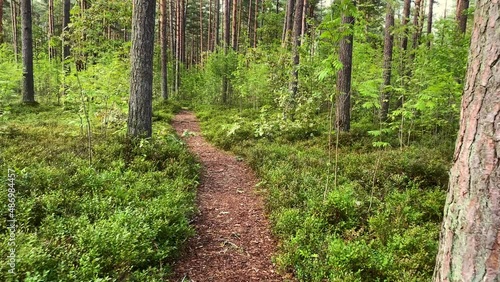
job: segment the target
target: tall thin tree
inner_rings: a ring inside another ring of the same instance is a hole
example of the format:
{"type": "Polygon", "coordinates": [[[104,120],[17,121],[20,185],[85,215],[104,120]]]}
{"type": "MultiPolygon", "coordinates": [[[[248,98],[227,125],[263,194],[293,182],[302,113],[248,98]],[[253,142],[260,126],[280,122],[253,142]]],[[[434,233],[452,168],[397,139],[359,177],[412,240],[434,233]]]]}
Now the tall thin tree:
{"type": "Polygon", "coordinates": [[[63,10],[63,60],[67,59],[70,55],[71,50],[70,49],[70,45],[68,41],[69,24],[71,19],[70,16],[71,4],[71,0],[66,0],[64,1],[63,10]]]}
{"type": "Polygon", "coordinates": [[[298,66],[299,68],[300,58],[299,49],[301,44],[302,28],[302,14],[304,6],[303,7],[304,0],[296,0],[294,13],[293,32],[292,58],[292,76],[290,84],[290,105],[289,107],[292,114],[292,120],[293,118],[293,113],[295,106],[298,89],[298,81],[299,73],[298,66]]]}
{"type": "Polygon", "coordinates": [[[394,37],[393,33],[394,21],[394,9],[391,2],[389,0],[386,5],[386,17],[385,21],[384,42],[384,58],[383,77],[383,81],[381,105],[380,117],[383,122],[387,119],[389,108],[390,93],[392,66],[393,49],[394,37]]]}
{"type": "Polygon", "coordinates": [[[32,23],[32,11],[31,0],[21,0],[22,26],[22,47],[23,69],[23,103],[35,103],[34,90],[33,58],[33,46],[32,23]]]}
{"type": "MultiPolygon", "coordinates": [[[[227,57],[229,53],[230,41],[230,1],[228,0],[224,0],[224,53],[226,57],[227,57]]],[[[228,95],[229,89],[229,84],[227,70],[227,64],[225,64],[224,71],[222,79],[222,101],[225,105],[227,102],[228,95]]]]}
{"type": "Polygon", "coordinates": [[[448,193],[444,210],[444,219],[441,228],[440,240],[433,281],[500,281],[500,162],[499,157],[500,135],[500,38],[497,34],[500,29],[500,9],[498,1],[478,0],[475,6],[474,21],[468,66],[461,107],[460,124],[450,176],[448,193]]]}
{"type": "Polygon", "coordinates": [[[160,37],[161,59],[161,90],[163,100],[168,100],[168,66],[167,33],[167,5],[166,0],[160,0],[160,37]]]}
{"type": "Polygon", "coordinates": [[[342,64],[342,68],[338,71],[336,87],[337,95],[336,104],[337,108],[336,113],[336,126],[338,130],[346,132],[350,130],[351,84],[352,64],[353,40],[353,34],[354,18],[350,9],[355,6],[355,1],[352,1],[346,10],[342,15],[342,24],[346,31],[339,44],[339,59],[342,64]]]}
{"type": "Polygon", "coordinates": [[[432,30],[433,22],[433,14],[434,0],[429,0],[429,6],[427,22],[427,31],[426,31],[428,38],[427,43],[427,47],[430,47],[431,45],[432,30]]]}
{"type": "Polygon", "coordinates": [[[237,23],[238,21],[237,14],[238,0],[233,0],[232,3],[232,11],[231,36],[231,41],[232,49],[236,51],[237,49],[237,23]]]}
{"type": "Polygon", "coordinates": [[[133,0],[132,35],[131,60],[130,97],[129,103],[128,126],[127,135],[135,137],[150,137],[152,134],[152,119],[153,65],[154,37],[156,0],[133,0]]]}
{"type": "Polygon", "coordinates": [[[0,0],[0,44],[2,44],[4,40],[3,39],[4,35],[3,37],[3,3],[4,5],[3,0],[0,0]]]}
{"type": "Polygon", "coordinates": [[[456,18],[459,32],[463,34],[466,32],[467,20],[467,16],[466,12],[469,7],[469,0],[458,0],[457,3],[456,14],[456,18]]]}
{"type": "Polygon", "coordinates": [[[53,59],[55,57],[56,53],[55,54],[55,49],[52,43],[52,38],[54,35],[54,2],[53,0],[49,0],[48,3],[48,49],[49,59],[53,59]]]}
{"type": "Polygon", "coordinates": [[[11,11],[11,15],[12,35],[12,39],[13,47],[14,51],[15,61],[18,62],[18,34],[18,5],[15,0],[11,0],[10,5],[11,11]]]}

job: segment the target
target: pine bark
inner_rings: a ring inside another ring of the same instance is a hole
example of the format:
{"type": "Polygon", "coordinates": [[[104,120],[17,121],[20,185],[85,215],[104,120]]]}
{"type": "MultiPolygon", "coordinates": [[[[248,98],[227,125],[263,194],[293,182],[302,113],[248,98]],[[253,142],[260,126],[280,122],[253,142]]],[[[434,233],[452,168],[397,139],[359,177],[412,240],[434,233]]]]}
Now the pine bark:
{"type": "Polygon", "coordinates": [[[390,97],[390,93],[392,66],[394,36],[392,32],[394,25],[394,10],[391,3],[388,1],[386,11],[385,27],[384,36],[384,57],[383,80],[383,84],[381,104],[381,108],[380,117],[382,121],[386,121],[388,116],[390,97]]]}
{"type": "Polygon", "coordinates": [[[12,34],[12,39],[13,47],[14,51],[15,61],[18,62],[18,15],[17,6],[18,6],[15,0],[11,0],[11,14],[12,34]]]}
{"type": "Polygon", "coordinates": [[[215,44],[216,46],[220,46],[220,1],[222,0],[215,0],[216,2],[216,10],[215,15],[216,13],[215,24],[215,44]]]}
{"type": "Polygon", "coordinates": [[[200,0],[199,5],[199,17],[200,33],[199,38],[200,36],[200,53],[201,57],[200,58],[200,62],[203,62],[203,55],[204,43],[203,36],[204,38],[203,25],[203,0],[200,0]]]}
{"type": "Polygon", "coordinates": [[[351,87],[352,62],[353,42],[353,35],[352,30],[354,23],[354,16],[344,13],[342,16],[342,25],[350,30],[349,34],[345,36],[340,40],[339,49],[339,59],[343,66],[338,72],[337,77],[337,82],[336,86],[337,94],[336,105],[337,103],[336,125],[337,129],[344,132],[348,132],[350,129],[350,109],[351,87]]]}
{"type": "Polygon", "coordinates": [[[404,0],[403,10],[402,21],[401,25],[402,25],[404,29],[402,41],[401,39],[401,48],[403,52],[403,57],[406,52],[408,48],[408,25],[409,21],[411,4],[411,0],[404,0]]]}
{"type": "Polygon", "coordinates": [[[22,47],[23,69],[23,103],[35,103],[34,92],[33,64],[33,48],[32,25],[32,13],[31,0],[21,0],[22,26],[22,47]]]}
{"type": "MultiPolygon", "coordinates": [[[[224,53],[226,57],[227,57],[229,53],[230,39],[230,1],[228,0],[224,0],[224,53]]],[[[227,64],[225,64],[223,77],[222,78],[222,86],[223,90],[222,97],[222,103],[225,104],[227,103],[228,94],[229,90],[229,84],[227,74],[227,64]]]]}
{"type": "Polygon", "coordinates": [[[48,3],[48,49],[49,59],[51,59],[55,58],[56,54],[55,49],[52,45],[52,40],[51,40],[54,35],[54,4],[53,0],[49,0],[48,3]]]}
{"type": "Polygon", "coordinates": [[[236,51],[238,47],[237,44],[237,14],[238,0],[233,0],[232,7],[232,15],[231,30],[232,28],[231,35],[231,41],[232,49],[236,51]]]}
{"type": "Polygon", "coordinates": [[[135,137],[150,137],[152,134],[152,95],[153,89],[152,85],[153,79],[153,60],[155,19],[156,0],[133,0],[134,6],[133,10],[132,27],[131,67],[130,93],[128,123],[128,135],[135,137]]]}
{"type": "Polygon", "coordinates": [[[469,0],[458,0],[457,3],[456,14],[456,18],[459,32],[463,34],[466,32],[467,20],[467,16],[466,11],[469,7],[469,0]]]}
{"type": "Polygon", "coordinates": [[[252,47],[255,48],[257,44],[257,38],[258,30],[257,32],[258,24],[258,14],[259,0],[255,0],[255,5],[254,18],[254,22],[253,39],[253,43],[252,47]]]}
{"type": "Polygon", "coordinates": [[[63,46],[63,60],[67,59],[70,55],[71,52],[69,43],[67,38],[68,38],[69,27],[70,19],[71,1],[70,0],[66,0],[64,1],[63,10],[63,31],[64,35],[63,46]]]}
{"type": "Polygon", "coordinates": [[[253,41],[253,36],[251,32],[252,30],[252,26],[251,22],[252,18],[252,10],[253,12],[252,5],[252,0],[249,0],[248,12],[247,27],[247,31],[249,43],[250,46],[253,46],[252,39],[253,41]]]}
{"type": "Polygon", "coordinates": [[[292,31],[293,27],[294,16],[293,16],[295,8],[295,0],[288,0],[287,5],[285,19],[282,38],[282,47],[286,47],[288,44],[289,39],[291,36],[292,31]]]}
{"type": "Polygon", "coordinates": [[[433,14],[434,0],[429,0],[429,6],[427,22],[427,36],[429,37],[427,41],[427,46],[430,47],[431,45],[431,40],[433,21],[433,14]]]}
{"type": "Polygon", "coordinates": [[[4,42],[3,37],[4,37],[3,34],[3,0],[0,0],[0,44],[2,44],[4,42]]]}
{"type": "MultiPolygon", "coordinates": [[[[419,30],[420,24],[420,14],[422,2],[422,0],[415,0],[415,5],[413,23],[414,29],[412,46],[414,51],[418,46],[419,44],[420,34],[419,30]]],[[[412,52],[412,60],[414,57],[414,52],[412,52]]]]}
{"type": "Polygon", "coordinates": [[[298,80],[299,74],[298,69],[300,61],[300,57],[299,50],[301,44],[302,26],[302,20],[303,8],[304,0],[296,0],[295,6],[293,28],[293,34],[292,57],[292,79],[290,83],[290,109],[293,111],[295,107],[296,98],[298,90],[298,80]]]}
{"type": "Polygon", "coordinates": [[[500,281],[500,158],[500,69],[500,38],[498,34],[500,27],[500,6],[498,1],[477,0],[476,4],[468,67],[461,109],[460,124],[450,176],[449,188],[444,211],[444,219],[441,230],[439,249],[433,281],[500,281]]]}
{"type": "Polygon", "coordinates": [[[161,93],[163,100],[168,100],[168,65],[167,40],[167,5],[166,0],[160,0],[160,37],[161,59],[161,93]]]}

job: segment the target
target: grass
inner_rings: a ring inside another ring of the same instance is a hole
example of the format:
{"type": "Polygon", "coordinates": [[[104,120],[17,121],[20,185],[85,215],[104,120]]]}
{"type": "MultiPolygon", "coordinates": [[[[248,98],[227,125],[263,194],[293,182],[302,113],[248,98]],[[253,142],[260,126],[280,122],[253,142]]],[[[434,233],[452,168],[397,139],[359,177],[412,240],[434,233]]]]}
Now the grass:
{"type": "MultiPolygon", "coordinates": [[[[1,213],[4,222],[11,217],[6,206],[8,200],[8,169],[15,171],[15,218],[18,224],[15,236],[16,278],[7,274],[10,268],[9,264],[0,264],[0,272],[4,278],[16,281],[164,281],[170,273],[170,265],[177,256],[182,245],[194,232],[188,221],[195,211],[194,199],[198,180],[199,166],[184,144],[175,135],[168,123],[176,107],[169,105],[155,104],[154,123],[154,138],[135,142],[125,138],[125,115],[118,109],[112,120],[105,124],[99,116],[91,116],[92,135],[90,148],[85,124],[79,104],[25,106],[17,103],[3,101],[0,130],[0,181],[3,187],[0,191],[0,202],[5,203],[1,213]]],[[[3,223],[0,228],[0,255],[5,258],[10,254],[9,240],[10,232],[3,223]]]]}
{"type": "MultiPolygon", "coordinates": [[[[368,135],[361,125],[355,123],[353,132],[341,135],[337,164],[335,160],[335,153],[329,154],[328,144],[321,116],[312,123],[315,127],[305,124],[262,119],[260,112],[249,110],[239,111],[199,107],[198,113],[205,136],[220,147],[231,150],[243,157],[258,173],[261,179],[259,188],[265,191],[267,206],[274,234],[279,240],[279,250],[275,258],[281,269],[293,272],[300,281],[430,281],[433,272],[447,184],[451,142],[441,142],[441,146],[424,146],[420,143],[402,149],[389,147],[384,149],[371,146],[375,138],[368,135]],[[337,167],[337,180],[334,173],[337,167]]],[[[389,144],[397,144],[397,140],[389,140],[389,144]]]]}

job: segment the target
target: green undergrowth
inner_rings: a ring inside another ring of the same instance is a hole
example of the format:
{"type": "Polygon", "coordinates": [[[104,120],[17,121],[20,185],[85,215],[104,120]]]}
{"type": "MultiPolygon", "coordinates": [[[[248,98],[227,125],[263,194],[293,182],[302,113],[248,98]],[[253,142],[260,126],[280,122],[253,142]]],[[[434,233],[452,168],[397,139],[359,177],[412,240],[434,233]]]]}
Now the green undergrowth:
{"type": "MultiPolygon", "coordinates": [[[[35,107],[3,102],[0,129],[0,181],[3,186],[0,190],[1,214],[4,222],[10,218],[8,207],[8,169],[15,171],[15,217],[17,224],[15,247],[17,281],[164,281],[170,273],[170,266],[182,245],[194,232],[188,221],[194,212],[194,200],[198,177],[199,166],[184,144],[175,135],[168,123],[176,106],[155,104],[153,139],[134,141],[125,138],[126,115],[119,109],[105,109],[108,116],[106,123],[102,122],[101,109],[93,109],[91,119],[92,134],[89,142],[86,119],[81,110],[82,104],[66,103],[60,106],[44,104],[35,107]]],[[[5,260],[10,252],[10,232],[3,223],[0,228],[0,256],[5,260]]],[[[1,277],[8,279],[9,265],[3,262],[0,266],[1,277]]]]}
{"type": "MultiPolygon", "coordinates": [[[[326,126],[311,127],[308,122],[289,122],[278,119],[263,121],[261,111],[247,110],[225,110],[200,107],[198,113],[202,126],[204,136],[220,147],[231,150],[245,159],[257,172],[262,179],[257,188],[264,191],[273,232],[279,240],[279,250],[275,259],[282,270],[292,272],[299,281],[429,281],[433,271],[447,183],[447,173],[451,151],[450,142],[437,146],[423,146],[426,140],[421,140],[419,146],[377,148],[373,146],[376,137],[369,136],[359,124],[353,126],[353,132],[340,135],[337,155],[335,148],[329,150],[326,126]]],[[[323,124],[328,123],[317,120],[311,124],[323,124]]],[[[397,140],[388,140],[388,144],[397,144],[397,140]]]]}

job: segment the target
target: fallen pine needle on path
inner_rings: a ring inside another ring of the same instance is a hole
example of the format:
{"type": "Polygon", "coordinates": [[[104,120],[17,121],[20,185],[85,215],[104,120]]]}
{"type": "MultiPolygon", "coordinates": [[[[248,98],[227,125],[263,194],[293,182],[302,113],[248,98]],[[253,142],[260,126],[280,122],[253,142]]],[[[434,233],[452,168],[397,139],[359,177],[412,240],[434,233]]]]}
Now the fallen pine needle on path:
{"type": "Polygon", "coordinates": [[[174,117],[172,124],[178,135],[184,139],[192,153],[197,156],[202,166],[201,182],[197,194],[197,201],[199,212],[193,222],[197,234],[188,242],[184,255],[174,267],[173,281],[190,281],[194,282],[217,281],[286,281],[283,277],[276,273],[271,257],[275,250],[276,244],[271,235],[268,222],[264,214],[263,203],[261,197],[254,193],[254,188],[258,181],[252,170],[245,163],[238,160],[234,155],[216,148],[205,140],[201,135],[199,124],[192,112],[182,111],[174,117]]]}

